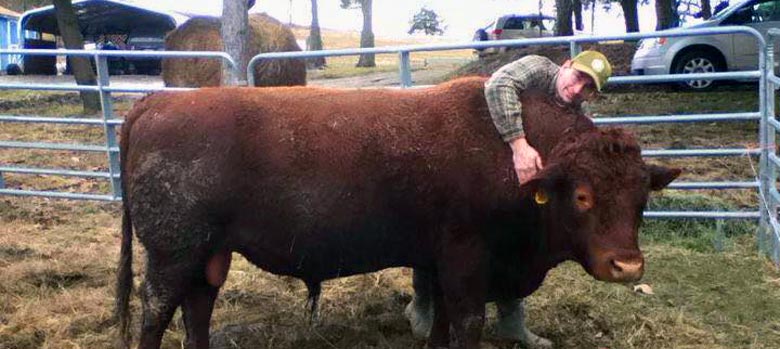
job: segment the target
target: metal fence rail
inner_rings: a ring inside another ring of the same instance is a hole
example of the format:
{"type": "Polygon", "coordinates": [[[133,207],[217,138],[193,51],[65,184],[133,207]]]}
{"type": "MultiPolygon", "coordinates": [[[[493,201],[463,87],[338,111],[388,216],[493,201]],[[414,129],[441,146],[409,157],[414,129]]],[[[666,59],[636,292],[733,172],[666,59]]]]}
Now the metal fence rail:
{"type": "MultiPolygon", "coordinates": [[[[251,59],[246,69],[249,86],[254,85],[254,66],[263,60],[336,56],[354,56],[364,54],[398,54],[400,88],[412,87],[411,64],[410,57],[413,52],[541,45],[568,45],[572,56],[580,51],[581,44],[608,41],[697,35],[742,34],[755,37],[759,50],[759,69],[750,71],[687,74],[681,75],[617,76],[610,79],[610,84],[637,84],[699,80],[759,80],[759,108],[755,111],[728,113],[602,117],[593,120],[599,125],[627,125],[669,123],[720,122],[758,122],[760,126],[757,138],[760,148],[676,149],[648,149],[643,151],[644,157],[709,157],[742,156],[753,162],[754,156],[759,158],[758,177],[735,181],[674,182],[669,188],[684,190],[716,189],[723,190],[757,189],[761,204],[753,210],[745,211],[646,211],[645,217],[669,219],[689,218],[726,219],[759,219],[759,246],[780,263],[780,225],[776,219],[780,201],[780,194],[775,186],[780,159],[775,150],[775,133],[780,131],[780,124],[774,116],[774,96],[780,82],[772,70],[774,59],[772,45],[755,29],[741,26],[725,27],[601,36],[557,37],[448,44],[386,47],[298,52],[280,52],[259,54],[251,59]]],[[[69,55],[95,57],[98,70],[98,86],[9,84],[0,84],[0,89],[14,89],[96,91],[100,93],[103,110],[101,119],[71,118],[54,118],[0,115],[0,122],[30,122],[55,124],[103,126],[106,134],[106,145],[62,144],[18,142],[0,142],[0,147],[104,152],[109,160],[108,171],[101,172],[23,168],[0,166],[0,194],[112,201],[121,200],[121,187],[119,181],[118,151],[114,129],[123,123],[111,113],[110,92],[149,92],[159,90],[188,90],[180,88],[151,88],[108,85],[107,57],[207,57],[223,59],[235,68],[235,63],[227,54],[219,52],[158,52],[112,51],[38,50],[0,50],[1,54],[69,55]],[[112,182],[112,195],[103,195],[21,190],[3,188],[2,172],[36,175],[52,175],[101,178],[112,182]]],[[[772,35],[780,35],[780,31],[774,31],[772,35]]]]}
{"type": "Polygon", "coordinates": [[[52,168],[34,168],[10,166],[0,166],[0,195],[33,196],[84,200],[117,201],[121,200],[121,193],[119,158],[119,149],[116,138],[116,127],[122,125],[123,121],[114,115],[111,96],[111,92],[151,92],[159,90],[191,90],[187,88],[167,88],[110,86],[107,57],[145,57],[186,58],[195,57],[220,59],[226,62],[232,69],[237,70],[236,62],[226,53],[200,51],[186,52],[132,51],[39,50],[29,50],[8,49],[0,50],[0,54],[29,55],[58,55],[92,57],[96,62],[97,85],[89,86],[72,84],[68,85],[38,84],[21,83],[15,84],[0,84],[0,89],[46,90],[57,91],[93,91],[99,93],[101,106],[101,118],[66,118],[30,116],[0,115],[0,123],[31,123],[65,125],[76,125],[102,127],[105,137],[105,144],[72,144],[37,142],[0,141],[0,148],[7,148],[83,152],[104,153],[108,160],[108,171],[82,171],[52,168]],[[3,173],[12,173],[28,175],[44,175],[103,179],[109,181],[111,186],[111,194],[76,193],[5,188],[3,173]]]}

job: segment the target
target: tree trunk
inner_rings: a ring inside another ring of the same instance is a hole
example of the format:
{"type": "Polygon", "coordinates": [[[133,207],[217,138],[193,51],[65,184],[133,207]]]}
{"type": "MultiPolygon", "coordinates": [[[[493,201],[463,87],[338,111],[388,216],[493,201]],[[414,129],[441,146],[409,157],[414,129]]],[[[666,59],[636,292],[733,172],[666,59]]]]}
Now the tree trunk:
{"type": "MultiPolygon", "coordinates": [[[[363,17],[363,28],[361,34],[361,41],[360,48],[371,48],[375,47],[374,36],[372,29],[372,0],[361,0],[361,10],[363,17]]],[[[375,67],[375,54],[364,54],[361,55],[357,64],[357,67],[375,67]]]]}
{"type": "Polygon", "coordinates": [[[701,0],[701,18],[705,20],[709,19],[712,15],[712,12],[710,0],[701,0]]]}
{"type": "Polygon", "coordinates": [[[677,27],[679,25],[679,21],[676,9],[676,0],[657,0],[655,3],[655,8],[657,19],[656,30],[660,30],[677,27]]]}
{"type": "Polygon", "coordinates": [[[620,0],[620,4],[623,10],[626,28],[626,32],[638,32],[639,30],[637,4],[637,0],[620,0]]]}
{"type": "Polygon", "coordinates": [[[556,0],[557,18],[556,32],[556,36],[568,36],[573,35],[572,24],[572,0],[556,0]]]}
{"type": "MultiPolygon", "coordinates": [[[[310,29],[310,34],[306,41],[307,47],[307,51],[318,51],[323,49],[321,34],[318,19],[318,7],[317,0],[311,0],[312,19],[310,29]]],[[[307,59],[307,66],[311,69],[318,69],[324,67],[326,63],[325,57],[315,57],[307,59]]]]}
{"type": "Polygon", "coordinates": [[[575,29],[579,31],[583,31],[584,27],[582,15],[582,11],[583,7],[582,0],[572,0],[572,4],[573,8],[575,24],[575,29]]]}
{"type": "Polygon", "coordinates": [[[247,6],[248,4],[246,0],[223,0],[223,6],[221,22],[221,35],[223,42],[223,51],[229,54],[234,60],[237,65],[237,71],[233,70],[227,62],[222,62],[222,85],[236,85],[245,86],[247,82],[246,70],[249,58],[247,45],[248,41],[248,19],[247,6]]]}
{"type": "MultiPolygon", "coordinates": [[[[52,0],[55,10],[59,31],[66,49],[83,50],[83,37],[81,33],[79,24],[72,5],[71,0],[52,0]]],[[[71,69],[78,85],[96,85],[97,83],[95,74],[90,63],[90,59],[86,57],[70,56],[71,69]]],[[[101,108],[100,97],[97,92],[87,91],[80,91],[84,112],[88,114],[93,114],[99,112],[101,108]]]]}

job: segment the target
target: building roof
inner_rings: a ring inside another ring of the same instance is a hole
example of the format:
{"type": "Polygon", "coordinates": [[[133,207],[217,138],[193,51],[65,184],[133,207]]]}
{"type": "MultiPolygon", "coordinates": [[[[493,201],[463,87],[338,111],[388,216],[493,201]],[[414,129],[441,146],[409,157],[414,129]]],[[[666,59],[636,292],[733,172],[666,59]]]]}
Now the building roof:
{"type": "MultiPolygon", "coordinates": [[[[145,8],[129,3],[113,0],[74,0],[73,7],[80,25],[82,34],[86,36],[93,36],[103,34],[125,34],[138,31],[147,32],[166,32],[176,28],[180,15],[145,8]]],[[[59,35],[59,30],[56,19],[54,7],[50,5],[25,12],[20,19],[22,29],[59,35]]]]}
{"type": "Polygon", "coordinates": [[[20,17],[20,13],[18,13],[4,7],[0,6],[0,16],[12,18],[17,19],[20,17]]]}

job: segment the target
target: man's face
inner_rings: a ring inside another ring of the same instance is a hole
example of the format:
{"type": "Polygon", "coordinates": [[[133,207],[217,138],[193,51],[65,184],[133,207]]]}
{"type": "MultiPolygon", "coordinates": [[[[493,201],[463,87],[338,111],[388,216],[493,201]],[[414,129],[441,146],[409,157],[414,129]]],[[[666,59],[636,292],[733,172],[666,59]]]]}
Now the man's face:
{"type": "Polygon", "coordinates": [[[571,67],[571,61],[568,61],[561,66],[556,83],[556,88],[558,95],[564,102],[569,103],[581,102],[595,96],[597,91],[594,80],[587,74],[571,67]]]}

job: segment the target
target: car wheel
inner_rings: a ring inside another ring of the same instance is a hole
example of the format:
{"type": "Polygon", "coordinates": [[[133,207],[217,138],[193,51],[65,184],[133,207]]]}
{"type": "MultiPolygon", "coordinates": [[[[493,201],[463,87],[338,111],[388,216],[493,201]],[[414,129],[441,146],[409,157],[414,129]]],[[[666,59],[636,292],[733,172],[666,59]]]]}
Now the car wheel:
{"type": "MultiPolygon", "coordinates": [[[[725,71],[725,68],[720,61],[713,54],[699,51],[694,51],[683,54],[677,62],[674,71],[675,74],[709,73],[725,71]]],[[[679,85],[685,89],[696,91],[708,91],[714,88],[718,82],[713,80],[692,80],[683,82],[679,85]]]]}
{"type": "Polygon", "coordinates": [[[14,63],[12,63],[7,65],[5,70],[7,75],[21,75],[22,73],[22,71],[19,65],[14,63]]]}
{"type": "MultiPolygon", "coordinates": [[[[473,39],[473,41],[486,41],[490,38],[488,38],[488,33],[483,29],[478,29],[475,33],[473,39]]],[[[485,50],[484,48],[477,48],[476,51],[481,52],[485,50]]]]}

